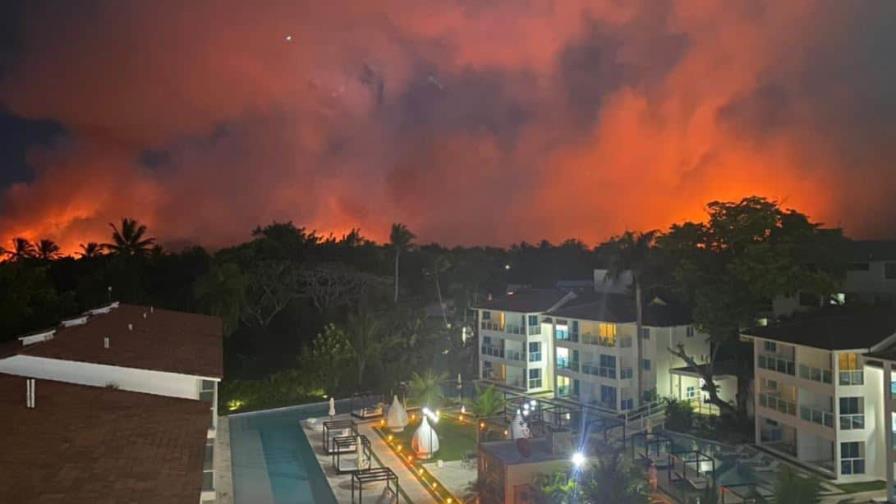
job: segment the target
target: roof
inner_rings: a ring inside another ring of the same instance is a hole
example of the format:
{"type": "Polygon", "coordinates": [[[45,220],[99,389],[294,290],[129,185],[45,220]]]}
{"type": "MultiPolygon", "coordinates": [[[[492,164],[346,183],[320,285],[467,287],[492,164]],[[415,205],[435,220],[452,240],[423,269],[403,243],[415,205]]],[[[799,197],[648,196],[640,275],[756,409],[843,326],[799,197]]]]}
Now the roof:
{"type": "Polygon", "coordinates": [[[200,496],[205,445],[210,416],[209,405],[204,402],[42,380],[36,380],[36,408],[28,409],[25,405],[25,378],[0,374],[0,447],[0,470],[4,483],[0,487],[0,502],[87,504],[134,502],[162,502],[174,504],[196,504],[200,496]]]}
{"type": "Polygon", "coordinates": [[[17,354],[75,361],[185,374],[220,379],[223,375],[223,326],[220,318],[203,315],[132,305],[122,304],[107,313],[90,316],[85,324],[68,327],[58,326],[53,339],[21,347],[17,354]],[[104,337],[110,337],[110,348],[104,348],[104,337]],[[133,330],[128,330],[128,324],[133,324],[133,330]]]}
{"type": "Polygon", "coordinates": [[[511,294],[484,301],[474,307],[478,309],[495,310],[500,310],[524,313],[533,313],[544,312],[554,307],[567,296],[570,292],[560,289],[533,289],[523,289],[511,294]]]}
{"type": "Polygon", "coordinates": [[[792,319],[771,325],[751,328],[743,331],[744,335],[829,350],[842,350],[871,348],[896,332],[896,311],[892,307],[872,306],[860,307],[830,307],[826,309],[797,315],[792,319]]]}
{"type": "Polygon", "coordinates": [[[896,260],[896,241],[888,240],[858,240],[850,242],[850,260],[854,262],[878,261],[889,260],[896,260]]]}
{"type": "MultiPolygon", "coordinates": [[[[622,323],[636,323],[636,309],[634,301],[630,296],[623,294],[592,294],[582,296],[569,303],[547,313],[551,316],[594,321],[622,323]]],[[[686,325],[691,323],[691,318],[687,309],[680,305],[664,303],[658,299],[644,305],[643,314],[643,325],[647,326],[660,327],[686,325]]]]}

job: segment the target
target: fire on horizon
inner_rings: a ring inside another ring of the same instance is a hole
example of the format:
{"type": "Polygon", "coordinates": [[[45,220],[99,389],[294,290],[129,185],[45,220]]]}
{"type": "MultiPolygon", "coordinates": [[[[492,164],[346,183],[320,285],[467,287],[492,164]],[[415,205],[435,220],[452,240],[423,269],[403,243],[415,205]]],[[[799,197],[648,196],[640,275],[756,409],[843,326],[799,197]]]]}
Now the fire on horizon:
{"type": "Polygon", "coordinates": [[[896,46],[896,2],[613,1],[553,0],[471,2],[430,0],[253,2],[230,0],[187,2],[95,2],[81,9],[62,3],[31,2],[1,7],[0,93],[0,244],[16,236],[55,239],[69,252],[79,243],[106,237],[109,223],[125,216],[139,218],[164,243],[196,242],[213,247],[245,238],[254,226],[278,219],[337,234],[357,226],[369,237],[385,240],[390,222],[404,222],[424,241],[495,244],[576,237],[592,243],[627,228],[644,229],[702,217],[705,202],[755,194],[773,198],[859,237],[888,236],[896,232],[896,211],[890,201],[896,185],[896,67],[890,51],[896,46]]]}

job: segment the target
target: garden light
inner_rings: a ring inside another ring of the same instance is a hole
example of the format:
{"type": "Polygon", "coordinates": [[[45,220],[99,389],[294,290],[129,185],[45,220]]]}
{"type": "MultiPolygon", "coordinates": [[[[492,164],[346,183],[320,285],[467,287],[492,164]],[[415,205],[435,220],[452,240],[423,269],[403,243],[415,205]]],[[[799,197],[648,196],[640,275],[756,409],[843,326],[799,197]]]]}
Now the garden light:
{"type": "Polygon", "coordinates": [[[576,469],[580,468],[585,463],[586,459],[583,453],[579,452],[576,452],[572,455],[571,460],[573,464],[576,469]]]}

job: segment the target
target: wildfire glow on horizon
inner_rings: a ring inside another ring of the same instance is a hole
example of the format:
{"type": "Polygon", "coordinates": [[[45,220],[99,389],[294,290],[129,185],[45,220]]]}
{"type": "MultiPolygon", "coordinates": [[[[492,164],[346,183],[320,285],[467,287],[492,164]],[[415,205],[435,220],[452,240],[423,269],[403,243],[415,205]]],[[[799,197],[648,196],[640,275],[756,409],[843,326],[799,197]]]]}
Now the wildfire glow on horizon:
{"type": "Polygon", "coordinates": [[[489,2],[420,0],[255,2],[228,0],[186,2],[93,2],[81,10],[53,2],[30,2],[0,14],[14,29],[10,40],[0,42],[0,115],[20,121],[50,121],[62,131],[47,143],[22,143],[28,154],[24,175],[0,165],[0,246],[15,236],[55,239],[70,253],[82,242],[108,240],[110,222],[133,216],[164,244],[195,243],[215,247],[247,239],[252,228],[278,220],[338,235],[356,227],[373,240],[386,240],[390,223],[403,222],[424,242],[506,245],[524,240],[579,238],[590,245],[626,229],[662,228],[685,219],[702,219],[706,202],[761,194],[861,238],[896,236],[896,207],[891,202],[896,183],[896,64],[890,54],[896,45],[896,2],[691,0],[675,1],[494,0],[489,2]]]}

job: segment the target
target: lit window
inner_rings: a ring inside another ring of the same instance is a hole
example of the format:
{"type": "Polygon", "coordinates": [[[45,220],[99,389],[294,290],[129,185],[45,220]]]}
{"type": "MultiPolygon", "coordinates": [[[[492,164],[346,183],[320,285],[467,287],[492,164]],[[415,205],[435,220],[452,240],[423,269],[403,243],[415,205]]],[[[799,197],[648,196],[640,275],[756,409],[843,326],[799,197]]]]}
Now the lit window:
{"type": "Polygon", "coordinates": [[[865,474],[864,442],[844,442],[840,444],[840,451],[841,475],[865,474]]]}

